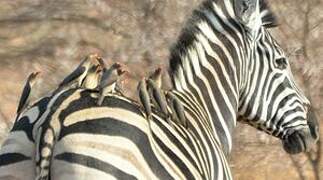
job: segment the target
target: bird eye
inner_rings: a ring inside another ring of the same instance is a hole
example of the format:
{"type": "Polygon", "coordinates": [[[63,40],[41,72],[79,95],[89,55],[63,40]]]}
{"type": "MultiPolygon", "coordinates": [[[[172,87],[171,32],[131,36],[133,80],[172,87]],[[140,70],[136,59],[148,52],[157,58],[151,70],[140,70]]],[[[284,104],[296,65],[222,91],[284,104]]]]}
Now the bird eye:
{"type": "Polygon", "coordinates": [[[280,69],[282,70],[286,68],[288,65],[287,60],[284,58],[279,58],[275,60],[275,66],[280,69]]]}

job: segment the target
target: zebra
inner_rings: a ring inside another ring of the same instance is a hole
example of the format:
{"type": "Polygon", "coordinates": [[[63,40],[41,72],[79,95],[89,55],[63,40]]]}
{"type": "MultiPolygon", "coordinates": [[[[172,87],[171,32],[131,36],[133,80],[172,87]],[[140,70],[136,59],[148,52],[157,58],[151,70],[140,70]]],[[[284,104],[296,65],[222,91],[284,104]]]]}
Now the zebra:
{"type": "Polygon", "coordinates": [[[310,116],[311,112],[310,103],[295,84],[287,58],[282,49],[269,32],[269,28],[277,26],[277,20],[264,0],[206,0],[195,10],[182,31],[175,45],[171,48],[169,73],[174,88],[169,91],[181,101],[185,111],[186,127],[174,122],[167,122],[159,111],[152,107],[152,118],[146,120],[142,106],[132,99],[115,94],[109,94],[105,97],[101,106],[96,106],[97,94],[90,90],[79,88],[64,89],[47,98],[46,103],[36,103],[20,115],[0,153],[0,178],[33,179],[35,174],[33,167],[36,138],[40,126],[49,122],[57,125],[55,132],[55,141],[50,169],[50,179],[57,179],[233,179],[227,160],[232,148],[232,133],[238,119],[280,139],[287,154],[308,151],[318,139],[318,122],[310,116]],[[33,132],[31,138],[24,137],[33,132]],[[38,110],[42,107],[43,111],[38,110]]]}

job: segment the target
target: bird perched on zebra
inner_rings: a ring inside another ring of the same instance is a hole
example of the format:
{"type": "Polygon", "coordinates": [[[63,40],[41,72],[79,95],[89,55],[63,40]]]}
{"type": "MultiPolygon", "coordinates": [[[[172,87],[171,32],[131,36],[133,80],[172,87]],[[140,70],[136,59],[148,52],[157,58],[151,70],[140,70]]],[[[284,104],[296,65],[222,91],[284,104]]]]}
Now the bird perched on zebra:
{"type": "Polygon", "coordinates": [[[122,70],[122,65],[118,63],[114,63],[112,66],[107,69],[104,64],[101,79],[97,87],[98,91],[99,91],[99,95],[97,103],[98,106],[102,105],[104,98],[108,93],[117,93],[122,94],[121,86],[120,84],[122,83],[124,76],[125,75],[127,71],[123,69],[122,70]]]}
{"type": "Polygon", "coordinates": [[[19,103],[17,110],[17,114],[20,114],[22,110],[26,108],[29,104],[30,100],[30,96],[33,90],[33,87],[37,81],[37,77],[39,76],[40,72],[32,72],[28,77],[22,92],[19,103]]]}
{"type": "MultiPolygon", "coordinates": [[[[214,180],[233,179],[227,158],[232,149],[233,133],[238,117],[242,117],[251,125],[280,139],[286,152],[294,154],[309,151],[315,144],[319,135],[316,121],[309,112],[309,102],[297,87],[291,73],[287,58],[282,48],[271,35],[269,29],[275,24],[271,10],[267,8],[265,0],[207,0],[196,9],[170,52],[170,78],[174,87],[171,91],[178,100],[184,107],[184,113],[189,128],[178,126],[171,127],[157,111],[151,112],[151,104],[145,78],[138,85],[139,97],[146,110],[143,116],[141,107],[131,99],[120,96],[109,95],[101,107],[96,105],[96,98],[85,88],[64,89],[51,97],[41,105],[36,104],[21,115],[1,149],[0,156],[0,179],[34,179],[35,144],[39,142],[33,135],[40,128],[32,123],[36,121],[46,129],[54,128],[55,138],[53,152],[49,162],[43,161],[50,173],[44,175],[53,179],[100,179],[199,179],[214,180]],[[147,121],[146,115],[152,117],[152,121],[147,121]],[[48,126],[41,122],[52,123],[48,126]]],[[[43,129],[40,137],[46,137],[43,129]]]]}
{"type": "Polygon", "coordinates": [[[158,111],[162,112],[166,119],[167,119],[168,123],[170,123],[170,119],[167,107],[167,103],[165,95],[163,90],[157,86],[157,84],[151,79],[147,79],[147,87],[150,98],[151,101],[154,106],[158,111]]]}
{"type": "Polygon", "coordinates": [[[170,106],[171,112],[171,116],[172,120],[186,128],[188,128],[187,120],[185,116],[185,111],[184,107],[181,102],[171,91],[167,91],[166,94],[167,101],[169,106],[170,106]]]}
{"type": "Polygon", "coordinates": [[[95,89],[99,84],[100,79],[102,75],[102,66],[99,64],[98,64],[90,67],[87,74],[86,75],[82,84],[81,87],[87,89],[95,89]]]}
{"type": "Polygon", "coordinates": [[[161,89],[162,83],[162,68],[158,67],[153,73],[149,75],[148,79],[143,79],[139,84],[139,96],[142,104],[146,113],[147,117],[151,117],[150,116],[152,112],[150,105],[152,103],[156,109],[156,110],[161,112],[168,123],[171,125],[173,121],[187,128],[187,123],[184,112],[184,108],[179,99],[170,91],[165,91],[161,89]],[[171,113],[168,108],[170,106],[171,113]]]}
{"type": "Polygon", "coordinates": [[[92,54],[90,55],[85,57],[85,58],[74,71],[65,78],[63,80],[59,85],[59,89],[66,87],[82,87],[82,85],[87,76],[89,71],[93,66],[97,66],[97,64],[100,64],[101,58],[96,54],[92,54]]]}
{"type": "Polygon", "coordinates": [[[152,117],[152,111],[150,101],[150,96],[147,87],[146,78],[142,78],[139,82],[137,86],[138,95],[139,97],[139,101],[143,108],[144,113],[147,119],[151,119],[152,117]]]}
{"type": "Polygon", "coordinates": [[[162,86],[162,69],[163,68],[159,67],[155,69],[154,72],[149,75],[148,79],[150,79],[155,83],[158,88],[161,88],[162,86]]]}
{"type": "Polygon", "coordinates": [[[162,69],[163,68],[159,67],[152,73],[151,73],[146,81],[147,81],[147,87],[150,98],[150,99],[152,102],[152,103],[157,110],[162,112],[169,123],[170,123],[169,115],[167,107],[167,103],[164,91],[162,88],[162,69]]]}
{"type": "Polygon", "coordinates": [[[162,84],[162,70],[159,66],[153,73],[149,75],[147,79],[145,78],[144,78],[139,82],[138,87],[139,98],[142,105],[145,113],[149,120],[151,117],[152,111],[151,106],[153,103],[155,109],[163,114],[169,124],[171,124],[171,121],[169,113],[167,106],[167,101],[164,92],[161,88],[162,84]]]}

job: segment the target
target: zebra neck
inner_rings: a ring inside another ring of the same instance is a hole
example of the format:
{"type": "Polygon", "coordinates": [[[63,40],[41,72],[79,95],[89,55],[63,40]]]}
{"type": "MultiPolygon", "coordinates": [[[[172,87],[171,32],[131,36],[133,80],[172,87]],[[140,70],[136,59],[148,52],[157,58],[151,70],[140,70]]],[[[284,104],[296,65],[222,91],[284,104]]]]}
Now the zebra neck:
{"type": "Polygon", "coordinates": [[[245,46],[243,39],[243,32],[237,22],[234,21],[232,16],[233,11],[230,1],[219,1],[216,3],[212,1],[207,1],[198,9],[193,12],[193,16],[184,29],[181,34],[178,41],[171,51],[170,64],[170,76],[175,89],[184,96],[187,96],[194,100],[194,109],[198,109],[205,114],[208,122],[205,126],[210,126],[215,137],[221,142],[224,152],[229,153],[232,146],[232,132],[236,124],[237,113],[238,109],[239,91],[242,86],[245,82],[241,81],[246,66],[242,61],[250,53],[243,50],[245,46]]]}

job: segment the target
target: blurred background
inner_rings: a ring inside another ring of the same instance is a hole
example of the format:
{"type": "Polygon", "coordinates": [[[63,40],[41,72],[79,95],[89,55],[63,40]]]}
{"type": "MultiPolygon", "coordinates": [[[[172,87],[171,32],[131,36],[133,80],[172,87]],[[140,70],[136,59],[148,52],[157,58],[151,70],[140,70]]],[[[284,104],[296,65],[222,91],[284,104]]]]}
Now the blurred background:
{"type": "MultiPolygon", "coordinates": [[[[53,88],[70,72],[75,68],[82,58],[90,53],[98,53],[107,60],[108,64],[118,61],[126,64],[131,72],[126,83],[127,95],[133,97],[137,80],[159,66],[167,69],[168,61],[168,48],[174,43],[181,28],[193,9],[202,0],[27,0],[0,0],[0,143],[3,141],[11,127],[14,119],[18,101],[27,76],[34,71],[42,71],[41,81],[35,94],[36,98],[41,96],[53,88]]],[[[297,83],[312,102],[318,120],[322,122],[323,112],[323,0],[269,0],[270,5],[278,17],[281,25],[277,28],[271,30],[274,36],[287,52],[297,83]]],[[[320,161],[322,152],[320,145],[310,153],[291,156],[285,153],[279,140],[256,130],[247,125],[239,124],[235,131],[233,152],[230,158],[230,164],[235,179],[244,180],[256,179],[261,180],[279,179],[284,180],[323,179],[323,162],[320,161]]]]}

